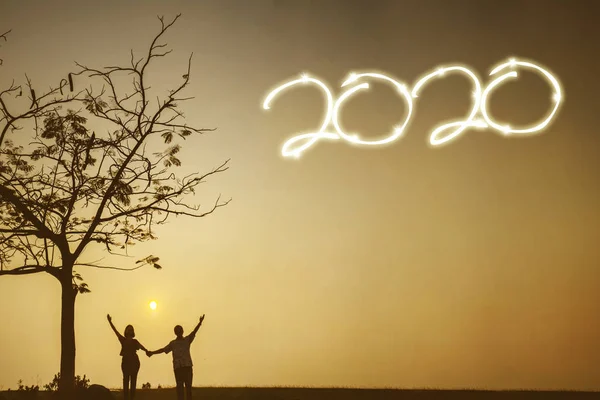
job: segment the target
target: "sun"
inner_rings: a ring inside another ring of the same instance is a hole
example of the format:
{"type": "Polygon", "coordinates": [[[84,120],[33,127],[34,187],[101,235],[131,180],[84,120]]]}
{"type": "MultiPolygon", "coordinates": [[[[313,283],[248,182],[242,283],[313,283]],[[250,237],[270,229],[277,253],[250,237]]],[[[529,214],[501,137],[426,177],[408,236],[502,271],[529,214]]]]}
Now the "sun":
{"type": "Polygon", "coordinates": [[[157,306],[157,305],[156,301],[152,301],[149,303],[149,307],[153,310],[156,310],[157,306]]]}

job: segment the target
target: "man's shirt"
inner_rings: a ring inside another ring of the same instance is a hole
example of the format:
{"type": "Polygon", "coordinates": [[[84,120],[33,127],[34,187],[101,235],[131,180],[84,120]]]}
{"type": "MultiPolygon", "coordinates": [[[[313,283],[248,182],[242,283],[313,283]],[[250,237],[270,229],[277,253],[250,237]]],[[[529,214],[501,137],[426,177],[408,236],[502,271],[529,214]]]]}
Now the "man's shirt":
{"type": "Polygon", "coordinates": [[[172,352],[173,360],[173,368],[175,369],[183,367],[192,367],[193,365],[191,356],[190,351],[190,347],[195,337],[195,334],[191,334],[181,339],[177,338],[169,343],[165,348],[166,353],[172,352]]]}

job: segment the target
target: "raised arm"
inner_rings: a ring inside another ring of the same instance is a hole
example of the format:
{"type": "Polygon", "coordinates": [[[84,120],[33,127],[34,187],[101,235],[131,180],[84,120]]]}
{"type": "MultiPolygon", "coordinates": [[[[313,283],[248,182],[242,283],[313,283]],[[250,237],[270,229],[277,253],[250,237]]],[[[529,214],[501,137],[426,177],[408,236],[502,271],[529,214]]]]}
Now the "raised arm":
{"type": "Polygon", "coordinates": [[[189,336],[192,341],[201,326],[205,317],[205,315],[202,315],[199,320],[199,321],[197,325],[194,329],[190,334],[189,336]]]}
{"type": "Polygon", "coordinates": [[[108,313],[107,318],[107,319],[112,329],[117,336],[119,340],[123,340],[124,338],[122,334],[117,330],[112,322],[112,319],[110,315],[108,313]]]}

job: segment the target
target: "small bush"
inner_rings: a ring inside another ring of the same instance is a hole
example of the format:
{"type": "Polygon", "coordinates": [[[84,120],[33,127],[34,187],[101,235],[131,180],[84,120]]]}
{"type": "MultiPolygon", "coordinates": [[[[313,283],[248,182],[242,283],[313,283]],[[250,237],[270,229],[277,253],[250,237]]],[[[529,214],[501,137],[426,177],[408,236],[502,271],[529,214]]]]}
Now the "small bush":
{"type": "MultiPolygon", "coordinates": [[[[90,381],[85,375],[82,377],[78,375],[75,378],[75,385],[76,391],[78,390],[85,389],[89,388],[90,381]]],[[[56,373],[52,381],[44,386],[44,389],[49,392],[57,392],[58,390],[60,378],[60,373],[56,373]]]]}
{"type": "Polygon", "coordinates": [[[22,380],[18,380],[17,398],[19,399],[28,400],[32,399],[36,399],[38,396],[39,391],[39,387],[38,385],[34,385],[28,386],[24,385],[22,380]]]}
{"type": "Polygon", "coordinates": [[[142,389],[151,389],[151,385],[148,381],[147,383],[142,384],[142,389]]]}

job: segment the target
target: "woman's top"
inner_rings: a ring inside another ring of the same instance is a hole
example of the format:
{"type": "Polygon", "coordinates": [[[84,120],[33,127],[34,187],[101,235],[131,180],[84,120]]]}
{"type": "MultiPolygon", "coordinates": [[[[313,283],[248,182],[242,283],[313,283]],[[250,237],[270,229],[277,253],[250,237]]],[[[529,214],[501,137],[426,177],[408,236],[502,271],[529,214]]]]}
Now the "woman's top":
{"type": "Polygon", "coordinates": [[[131,338],[126,338],[119,335],[119,340],[122,346],[121,350],[120,355],[125,358],[137,358],[137,350],[141,349],[141,345],[137,339],[131,338]]]}

